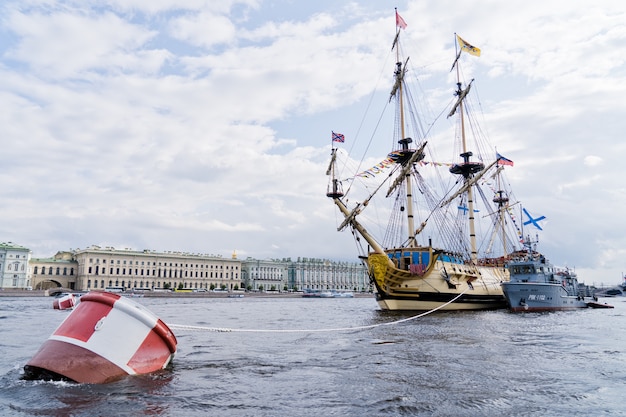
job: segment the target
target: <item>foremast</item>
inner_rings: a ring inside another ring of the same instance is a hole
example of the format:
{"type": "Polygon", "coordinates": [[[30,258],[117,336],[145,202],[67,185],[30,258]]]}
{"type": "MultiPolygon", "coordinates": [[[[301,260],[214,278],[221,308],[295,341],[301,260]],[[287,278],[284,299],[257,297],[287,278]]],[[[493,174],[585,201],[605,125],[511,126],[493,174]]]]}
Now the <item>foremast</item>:
{"type": "MultiPolygon", "coordinates": [[[[408,235],[405,246],[411,248],[417,247],[413,199],[413,187],[411,174],[413,165],[423,159],[426,142],[422,143],[419,149],[411,148],[412,138],[406,136],[404,80],[408,59],[403,63],[400,55],[399,38],[402,26],[398,26],[392,48],[396,49],[396,67],[394,73],[394,83],[390,95],[390,101],[395,97],[398,101],[398,115],[400,140],[398,140],[399,148],[395,162],[403,167],[387,193],[387,198],[400,184],[404,183],[404,190],[406,197],[406,212],[408,235]]],[[[331,156],[331,161],[326,174],[331,176],[327,196],[331,198],[344,216],[344,220],[338,228],[339,232],[349,225],[357,231],[368,243],[372,252],[384,255],[390,265],[394,265],[392,261],[388,258],[385,250],[356,218],[367,205],[378,189],[362,202],[357,204],[355,208],[350,210],[343,201],[344,194],[341,189],[341,183],[336,177],[336,150],[333,146],[331,156]]]]}
{"type": "MultiPolygon", "coordinates": [[[[410,149],[409,146],[413,139],[406,137],[406,124],[404,118],[404,76],[406,73],[406,66],[409,60],[408,58],[404,62],[404,66],[400,58],[400,33],[401,27],[396,27],[396,35],[393,46],[396,50],[396,69],[394,73],[395,81],[389,98],[390,102],[396,95],[398,101],[400,132],[400,140],[398,141],[403,157],[397,160],[404,168],[400,174],[399,180],[405,182],[407,227],[407,247],[416,247],[417,243],[415,236],[416,232],[415,227],[415,221],[413,203],[413,185],[411,179],[411,168],[415,162],[424,157],[422,151],[424,144],[420,150],[410,149]]],[[[391,192],[396,184],[389,189],[387,196],[391,195],[391,192]]]]}

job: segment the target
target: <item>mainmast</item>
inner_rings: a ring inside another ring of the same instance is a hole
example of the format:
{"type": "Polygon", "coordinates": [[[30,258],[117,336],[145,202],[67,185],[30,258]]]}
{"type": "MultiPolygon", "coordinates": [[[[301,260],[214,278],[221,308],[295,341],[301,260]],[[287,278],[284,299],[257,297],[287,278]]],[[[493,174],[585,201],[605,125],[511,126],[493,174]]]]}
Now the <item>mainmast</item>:
{"type": "Polygon", "coordinates": [[[464,100],[471,88],[471,81],[464,91],[461,87],[459,66],[457,62],[461,51],[460,49],[455,60],[456,67],[457,89],[455,94],[458,98],[455,105],[447,117],[452,116],[458,108],[459,113],[462,144],[462,152],[460,155],[463,159],[463,163],[454,165],[449,169],[452,174],[463,175],[467,190],[467,200],[469,219],[468,218],[471,257],[470,259],[473,264],[477,264],[477,245],[475,227],[473,188],[469,184],[474,174],[484,169],[484,164],[480,162],[471,162],[470,157],[474,154],[468,150],[465,131],[464,110],[464,100]]]}

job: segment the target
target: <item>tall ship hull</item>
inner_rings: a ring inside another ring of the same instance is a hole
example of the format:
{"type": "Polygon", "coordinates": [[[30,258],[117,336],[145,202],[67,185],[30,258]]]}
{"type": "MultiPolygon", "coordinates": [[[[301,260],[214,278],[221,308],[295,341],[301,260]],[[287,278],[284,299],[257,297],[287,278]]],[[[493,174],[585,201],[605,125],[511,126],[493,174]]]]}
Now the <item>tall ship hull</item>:
{"type": "Polygon", "coordinates": [[[425,251],[412,251],[412,256],[432,257],[433,261],[426,265],[418,263],[402,265],[404,260],[395,257],[393,252],[386,256],[371,254],[366,261],[376,289],[376,299],[382,310],[410,310],[427,311],[435,309],[444,310],[480,310],[506,308],[507,304],[503,294],[501,283],[509,278],[505,266],[495,267],[466,265],[459,261],[455,262],[452,256],[425,249],[425,251]],[[393,266],[385,258],[392,259],[393,266]],[[400,264],[402,268],[396,267],[395,264],[400,264]]]}

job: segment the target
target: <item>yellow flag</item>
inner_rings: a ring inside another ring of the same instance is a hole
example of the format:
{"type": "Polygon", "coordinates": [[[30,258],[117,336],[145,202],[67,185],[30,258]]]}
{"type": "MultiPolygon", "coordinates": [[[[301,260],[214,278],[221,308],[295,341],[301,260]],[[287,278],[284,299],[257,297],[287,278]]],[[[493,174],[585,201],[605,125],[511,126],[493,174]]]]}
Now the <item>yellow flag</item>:
{"type": "Polygon", "coordinates": [[[472,55],[477,56],[479,57],[481,53],[480,49],[470,44],[457,35],[457,39],[461,49],[462,50],[472,55]]]}

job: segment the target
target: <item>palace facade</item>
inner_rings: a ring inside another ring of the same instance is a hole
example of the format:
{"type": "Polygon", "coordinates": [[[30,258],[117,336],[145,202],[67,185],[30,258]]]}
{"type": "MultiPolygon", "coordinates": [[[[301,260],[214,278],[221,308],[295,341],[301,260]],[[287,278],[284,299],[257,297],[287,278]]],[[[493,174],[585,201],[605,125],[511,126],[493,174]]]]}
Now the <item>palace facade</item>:
{"type": "Polygon", "coordinates": [[[0,288],[5,289],[30,289],[31,285],[30,276],[28,272],[29,268],[29,262],[31,255],[31,251],[25,247],[9,242],[7,243],[0,243],[0,288]]]}
{"type": "Polygon", "coordinates": [[[260,291],[297,291],[306,289],[337,290],[367,292],[372,290],[367,272],[362,264],[311,258],[299,258],[293,262],[291,258],[258,260],[253,258],[239,260],[234,252],[230,259],[218,255],[198,254],[181,252],[122,249],[92,245],[88,248],[59,252],[51,258],[31,258],[27,248],[9,243],[0,245],[0,266],[3,272],[1,288],[26,289],[49,289],[59,287],[77,291],[106,290],[124,291],[128,290],[145,291],[172,289],[201,290],[223,289],[230,291],[241,289],[260,291]]]}
{"type": "Polygon", "coordinates": [[[350,262],[341,262],[315,258],[298,258],[297,261],[289,263],[288,288],[307,289],[332,290],[346,291],[367,292],[373,291],[367,271],[363,264],[350,262]]]}
{"type": "Polygon", "coordinates": [[[73,290],[77,289],[77,276],[78,264],[74,258],[72,252],[59,252],[51,258],[31,258],[29,263],[31,276],[32,288],[38,290],[45,290],[58,287],[66,288],[73,290]]]}
{"type": "Polygon", "coordinates": [[[77,290],[84,290],[114,288],[140,290],[177,289],[202,289],[223,288],[231,290],[241,287],[241,263],[234,254],[232,259],[225,259],[219,256],[178,252],[135,251],[130,249],[120,250],[111,247],[103,248],[93,246],[89,248],[74,251],[74,258],[78,265],[77,290]]]}

